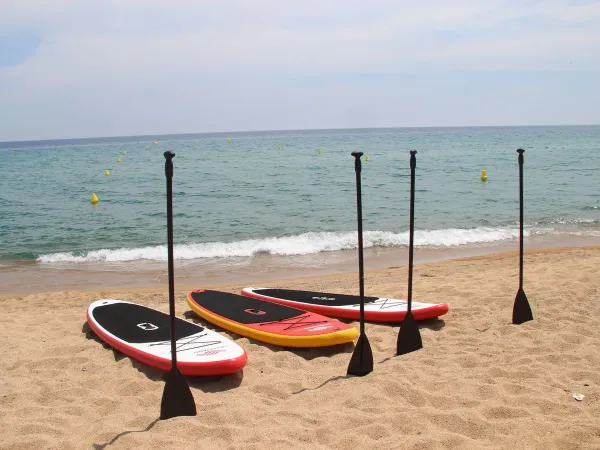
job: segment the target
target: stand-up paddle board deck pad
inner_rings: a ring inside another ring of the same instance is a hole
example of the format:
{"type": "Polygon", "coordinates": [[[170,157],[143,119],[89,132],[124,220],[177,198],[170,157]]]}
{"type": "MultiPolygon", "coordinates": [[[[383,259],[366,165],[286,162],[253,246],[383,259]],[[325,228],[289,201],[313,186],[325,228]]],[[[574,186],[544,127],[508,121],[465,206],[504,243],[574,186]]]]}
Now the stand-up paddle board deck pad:
{"type": "MultiPolygon", "coordinates": [[[[246,296],[313,312],[327,316],[358,320],[360,319],[360,296],[282,289],[261,288],[249,287],[242,290],[242,294],[246,296]]],[[[407,310],[407,300],[402,300],[364,296],[365,304],[364,308],[365,320],[375,322],[401,322],[405,317],[407,310]]],[[[449,308],[447,304],[438,304],[415,302],[413,301],[411,307],[415,320],[422,320],[434,318],[447,313],[449,308]]]]}
{"type": "MultiPolygon", "coordinates": [[[[125,301],[106,299],[94,301],[89,307],[87,314],[88,322],[93,331],[110,346],[128,356],[153,367],[166,371],[171,371],[171,353],[170,316],[157,310],[125,301]]],[[[229,339],[215,332],[193,323],[176,318],[176,332],[177,366],[183,375],[222,375],[236,372],[242,369],[247,361],[247,355],[241,347],[229,339]]]]}
{"type": "Polygon", "coordinates": [[[210,322],[235,333],[260,341],[281,346],[294,347],[316,347],[327,346],[351,342],[358,336],[358,330],[352,326],[333,319],[299,309],[229,293],[207,290],[199,290],[188,293],[187,300],[189,305],[196,314],[210,322]]]}

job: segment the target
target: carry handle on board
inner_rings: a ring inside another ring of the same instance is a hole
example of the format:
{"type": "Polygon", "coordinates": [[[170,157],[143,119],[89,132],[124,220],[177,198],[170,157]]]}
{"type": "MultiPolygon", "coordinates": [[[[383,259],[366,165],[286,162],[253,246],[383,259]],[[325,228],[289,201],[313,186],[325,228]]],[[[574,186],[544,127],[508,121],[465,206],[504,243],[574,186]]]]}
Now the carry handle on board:
{"type": "Polygon", "coordinates": [[[513,315],[512,320],[513,324],[521,324],[528,321],[533,320],[532,312],[526,295],[523,289],[523,261],[524,255],[523,232],[523,169],[524,159],[523,157],[524,149],[517,149],[519,169],[519,191],[520,213],[520,249],[519,272],[519,286],[513,307],[513,315]]]}
{"type": "Polygon", "coordinates": [[[180,372],[177,366],[176,343],[176,329],[174,293],[173,236],[172,191],[173,165],[172,159],[176,155],[172,152],[167,151],[163,154],[166,160],[165,165],[165,171],[167,187],[167,217],[168,239],[168,265],[169,287],[170,328],[171,348],[171,369],[167,376],[162,398],[161,405],[160,419],[163,420],[179,416],[196,416],[196,408],[195,401],[186,380],[180,372]]]}
{"type": "Polygon", "coordinates": [[[358,233],[359,272],[360,311],[360,335],[356,345],[347,370],[347,375],[363,376],[373,371],[373,358],[371,346],[365,333],[364,320],[364,276],[363,253],[362,207],[361,178],[361,160],[362,152],[354,152],[350,154],[355,158],[356,185],[357,187],[357,211],[358,233]]]}
{"type": "Polygon", "coordinates": [[[397,355],[402,355],[422,348],[422,341],[419,329],[412,313],[412,290],[413,268],[414,225],[414,196],[415,188],[416,150],[410,150],[410,157],[411,180],[410,195],[409,244],[408,289],[407,306],[407,313],[401,324],[397,341],[397,355]]]}

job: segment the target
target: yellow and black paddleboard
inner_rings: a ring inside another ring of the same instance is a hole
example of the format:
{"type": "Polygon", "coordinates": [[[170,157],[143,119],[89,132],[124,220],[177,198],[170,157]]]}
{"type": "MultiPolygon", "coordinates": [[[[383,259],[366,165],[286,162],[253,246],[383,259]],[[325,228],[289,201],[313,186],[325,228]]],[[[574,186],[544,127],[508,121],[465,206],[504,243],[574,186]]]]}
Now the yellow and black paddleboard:
{"type": "Polygon", "coordinates": [[[271,344],[288,347],[318,347],[335,345],[351,342],[358,337],[358,330],[352,326],[321,315],[290,307],[230,293],[208,290],[198,290],[189,293],[187,297],[188,304],[197,315],[214,324],[243,336],[271,344]]]}

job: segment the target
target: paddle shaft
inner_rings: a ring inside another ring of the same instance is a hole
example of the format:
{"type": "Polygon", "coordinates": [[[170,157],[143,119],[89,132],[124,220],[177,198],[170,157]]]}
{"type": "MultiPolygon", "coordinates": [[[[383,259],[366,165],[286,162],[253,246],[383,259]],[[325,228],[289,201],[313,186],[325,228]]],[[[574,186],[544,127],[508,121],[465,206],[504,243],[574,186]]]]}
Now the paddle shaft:
{"type": "Polygon", "coordinates": [[[357,192],[357,212],[358,234],[359,273],[359,284],[360,306],[360,331],[361,335],[364,334],[364,277],[363,242],[362,213],[362,203],[361,180],[361,160],[362,152],[353,152],[352,154],[355,158],[355,168],[357,192]]]}
{"type": "Polygon", "coordinates": [[[524,255],[523,230],[524,228],[523,219],[523,208],[523,169],[524,159],[523,155],[524,149],[518,149],[519,177],[519,190],[520,212],[520,259],[519,282],[519,289],[522,289],[523,285],[523,277],[524,255]]]}
{"type": "Polygon", "coordinates": [[[173,235],[172,191],[173,166],[172,159],[175,155],[173,152],[165,152],[164,155],[166,160],[165,169],[167,193],[167,217],[168,239],[168,266],[169,288],[170,329],[171,341],[172,370],[177,370],[176,346],[175,313],[174,290],[173,235]]]}
{"type": "Polygon", "coordinates": [[[411,185],[410,190],[410,207],[409,230],[409,265],[408,282],[407,313],[411,313],[412,307],[412,290],[413,268],[413,257],[414,235],[414,204],[415,182],[416,155],[417,151],[412,149],[410,153],[411,185]]]}

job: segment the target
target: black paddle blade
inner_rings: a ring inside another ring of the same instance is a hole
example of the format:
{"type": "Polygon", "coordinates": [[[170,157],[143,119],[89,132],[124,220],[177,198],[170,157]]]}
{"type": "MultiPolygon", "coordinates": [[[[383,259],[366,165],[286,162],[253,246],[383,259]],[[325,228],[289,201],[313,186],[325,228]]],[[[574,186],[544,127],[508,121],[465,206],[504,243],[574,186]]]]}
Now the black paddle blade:
{"type": "Polygon", "coordinates": [[[169,372],[167,376],[162,398],[161,405],[160,419],[164,420],[175,417],[182,416],[197,416],[195,401],[186,380],[177,368],[169,372]]]}
{"type": "Polygon", "coordinates": [[[358,340],[349,364],[347,372],[348,375],[360,376],[364,376],[373,371],[373,356],[371,347],[366,334],[361,334],[358,340]]]}
{"type": "Polygon", "coordinates": [[[397,355],[401,355],[421,349],[423,347],[420,332],[413,314],[409,311],[402,322],[398,336],[397,343],[397,355]]]}
{"type": "Polygon", "coordinates": [[[521,324],[525,322],[533,320],[532,311],[526,295],[523,289],[519,288],[514,302],[512,324],[521,324]]]}

